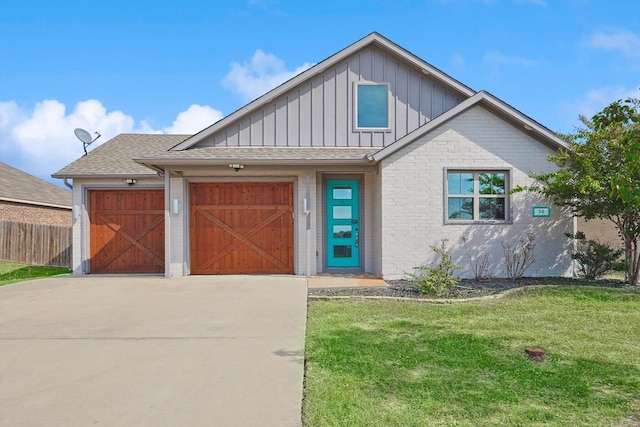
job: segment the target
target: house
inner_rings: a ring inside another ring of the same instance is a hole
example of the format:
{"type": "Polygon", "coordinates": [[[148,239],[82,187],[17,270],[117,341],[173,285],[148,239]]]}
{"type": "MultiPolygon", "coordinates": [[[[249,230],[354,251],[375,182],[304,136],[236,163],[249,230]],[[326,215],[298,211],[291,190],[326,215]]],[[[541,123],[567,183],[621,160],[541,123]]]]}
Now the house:
{"type": "Polygon", "coordinates": [[[70,227],[72,225],[71,204],[72,193],[71,192],[4,163],[0,162],[0,220],[27,223],[70,227]]]}
{"type": "Polygon", "coordinates": [[[72,192],[0,162],[0,260],[30,265],[71,267],[72,192]]]}
{"type": "Polygon", "coordinates": [[[606,245],[614,249],[624,250],[624,241],[614,223],[609,220],[596,218],[587,221],[582,217],[577,217],[577,230],[585,233],[586,239],[594,240],[606,245]]]}
{"type": "Polygon", "coordinates": [[[560,276],[570,274],[570,246],[564,232],[574,232],[572,216],[533,194],[508,194],[513,186],[531,184],[527,172],[553,170],[546,156],[567,145],[556,134],[486,91],[475,91],[377,33],[372,33],[194,135],[119,135],[52,175],[58,178],[73,179],[73,204],[78,207],[78,221],[74,223],[73,266],[74,274],[155,272],[169,277],[199,274],[276,274],[367,273],[394,280],[434,257],[430,247],[445,239],[455,248],[454,259],[467,266],[462,275],[471,275],[469,257],[488,255],[491,275],[505,275],[503,243],[514,245],[529,231],[536,237],[535,262],[526,273],[532,276],[560,276]]]}

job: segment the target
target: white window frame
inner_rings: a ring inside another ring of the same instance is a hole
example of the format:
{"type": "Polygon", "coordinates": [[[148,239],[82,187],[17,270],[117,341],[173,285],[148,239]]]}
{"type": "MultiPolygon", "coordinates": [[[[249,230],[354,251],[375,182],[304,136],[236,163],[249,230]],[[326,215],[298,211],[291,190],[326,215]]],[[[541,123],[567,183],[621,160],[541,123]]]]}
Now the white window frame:
{"type": "Polygon", "coordinates": [[[353,109],[354,115],[353,119],[354,123],[354,129],[357,131],[391,131],[391,101],[390,84],[388,83],[368,82],[360,81],[358,82],[354,82],[354,87],[353,91],[354,95],[353,100],[353,109]],[[358,90],[360,86],[386,86],[387,90],[387,127],[360,127],[358,120],[358,90]]]}
{"type": "Polygon", "coordinates": [[[511,201],[509,194],[511,187],[511,179],[513,171],[509,168],[490,168],[449,167],[445,167],[443,177],[443,186],[444,224],[508,224],[512,223],[511,201]],[[448,173],[472,173],[474,177],[473,186],[474,190],[472,195],[449,195],[448,190],[448,173]],[[479,175],[484,173],[503,173],[505,176],[505,191],[504,195],[479,194],[479,175]],[[504,207],[505,219],[484,219],[480,218],[480,198],[502,198],[505,200],[504,207]],[[469,219],[465,219],[449,218],[449,197],[473,198],[473,218],[469,219]]]}

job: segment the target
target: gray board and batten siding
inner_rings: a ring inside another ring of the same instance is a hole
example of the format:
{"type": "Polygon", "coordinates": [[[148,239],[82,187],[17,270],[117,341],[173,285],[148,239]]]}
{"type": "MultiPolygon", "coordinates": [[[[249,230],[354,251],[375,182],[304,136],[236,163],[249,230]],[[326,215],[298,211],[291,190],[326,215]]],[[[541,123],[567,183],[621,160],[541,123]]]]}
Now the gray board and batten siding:
{"type": "Polygon", "coordinates": [[[371,45],[369,47],[349,56],[318,75],[274,99],[248,117],[242,118],[229,124],[201,142],[196,146],[258,146],[323,147],[385,147],[418,128],[468,98],[468,96],[439,81],[386,49],[371,45]],[[390,91],[390,125],[388,130],[355,130],[353,114],[354,88],[355,82],[387,83],[390,91]]]}

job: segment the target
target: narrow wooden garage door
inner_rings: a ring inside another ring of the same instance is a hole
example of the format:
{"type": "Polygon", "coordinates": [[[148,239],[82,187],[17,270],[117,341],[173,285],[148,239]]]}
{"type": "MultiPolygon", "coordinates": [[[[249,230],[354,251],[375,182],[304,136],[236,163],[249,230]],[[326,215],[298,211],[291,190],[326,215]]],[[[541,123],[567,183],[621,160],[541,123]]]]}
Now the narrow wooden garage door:
{"type": "Polygon", "coordinates": [[[164,190],[96,190],[89,192],[90,206],[89,212],[90,222],[90,273],[164,273],[164,190]]]}
{"type": "Polygon", "coordinates": [[[235,182],[233,183],[191,183],[190,188],[190,249],[192,274],[293,274],[293,182],[235,182]]]}

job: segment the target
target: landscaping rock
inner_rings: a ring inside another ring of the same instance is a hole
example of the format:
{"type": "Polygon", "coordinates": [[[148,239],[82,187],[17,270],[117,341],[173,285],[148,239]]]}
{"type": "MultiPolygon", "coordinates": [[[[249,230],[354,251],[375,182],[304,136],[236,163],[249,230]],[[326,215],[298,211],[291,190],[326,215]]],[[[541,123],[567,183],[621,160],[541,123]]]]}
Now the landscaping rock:
{"type": "Polygon", "coordinates": [[[362,287],[328,288],[309,288],[309,296],[331,297],[336,296],[373,297],[407,298],[422,299],[426,298],[435,299],[466,299],[500,294],[512,289],[531,286],[550,285],[564,285],[569,286],[574,285],[637,289],[637,287],[632,287],[620,280],[589,280],[558,277],[545,277],[541,278],[532,278],[510,279],[501,278],[483,279],[462,279],[459,285],[446,294],[440,295],[421,294],[419,289],[406,280],[395,280],[387,281],[389,287],[362,287]]]}

